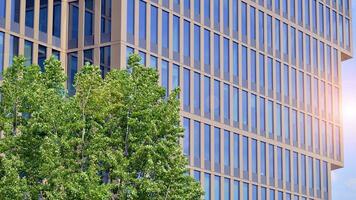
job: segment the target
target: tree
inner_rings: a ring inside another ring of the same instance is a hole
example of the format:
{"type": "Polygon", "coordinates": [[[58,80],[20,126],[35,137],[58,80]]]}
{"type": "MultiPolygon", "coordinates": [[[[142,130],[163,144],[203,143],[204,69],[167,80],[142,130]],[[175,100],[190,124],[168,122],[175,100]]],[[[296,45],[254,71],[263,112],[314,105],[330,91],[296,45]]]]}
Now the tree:
{"type": "Polygon", "coordinates": [[[15,58],[12,66],[5,71],[0,91],[1,95],[0,108],[0,195],[2,199],[164,199],[200,199],[203,193],[199,184],[191,177],[187,175],[187,161],[183,154],[179,144],[183,130],[180,124],[178,90],[173,91],[167,98],[164,89],[158,85],[159,78],[157,72],[140,64],[140,57],[135,54],[129,57],[127,70],[112,70],[102,79],[99,67],[86,64],[75,77],[75,95],[70,97],[64,86],[65,78],[60,62],[52,58],[45,61],[45,69],[43,73],[37,65],[25,66],[23,57],[15,58]]]}

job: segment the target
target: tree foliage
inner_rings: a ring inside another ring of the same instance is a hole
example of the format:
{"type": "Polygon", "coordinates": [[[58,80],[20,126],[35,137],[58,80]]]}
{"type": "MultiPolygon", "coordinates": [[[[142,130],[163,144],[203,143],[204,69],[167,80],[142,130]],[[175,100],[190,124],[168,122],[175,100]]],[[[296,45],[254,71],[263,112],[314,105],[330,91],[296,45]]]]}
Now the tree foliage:
{"type": "Polygon", "coordinates": [[[0,89],[1,96],[0,107],[0,199],[163,199],[200,199],[202,194],[200,186],[193,178],[187,175],[187,160],[183,155],[179,143],[183,130],[180,125],[179,102],[176,97],[178,90],[166,98],[164,89],[158,85],[159,78],[156,71],[142,66],[138,55],[131,55],[128,61],[128,70],[112,70],[103,79],[99,68],[88,64],[82,67],[75,79],[76,94],[70,97],[64,86],[65,78],[60,62],[53,58],[46,60],[43,73],[37,65],[25,66],[23,57],[15,58],[12,66],[5,71],[0,89]]]}

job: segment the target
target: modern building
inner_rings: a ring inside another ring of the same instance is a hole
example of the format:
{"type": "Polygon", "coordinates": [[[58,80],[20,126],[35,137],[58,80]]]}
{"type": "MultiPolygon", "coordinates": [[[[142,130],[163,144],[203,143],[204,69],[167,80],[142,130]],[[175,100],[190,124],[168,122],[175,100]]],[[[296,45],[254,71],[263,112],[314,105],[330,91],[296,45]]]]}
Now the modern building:
{"type": "Polygon", "coordinates": [[[69,77],[68,88],[72,91],[73,76],[86,61],[100,66],[103,76],[114,67],[125,67],[127,56],[133,52],[141,54],[144,64],[156,68],[160,74],[160,83],[169,91],[178,86],[182,91],[180,95],[182,122],[186,130],[182,142],[183,152],[188,157],[190,174],[200,181],[205,191],[205,199],[300,200],[320,199],[331,200],[331,171],[343,167],[342,120],[340,116],[341,89],[340,64],[351,57],[352,51],[350,0],[0,0],[0,70],[10,67],[13,56],[21,54],[27,58],[27,63],[37,63],[42,66],[45,58],[52,55],[61,60],[69,77]]]}

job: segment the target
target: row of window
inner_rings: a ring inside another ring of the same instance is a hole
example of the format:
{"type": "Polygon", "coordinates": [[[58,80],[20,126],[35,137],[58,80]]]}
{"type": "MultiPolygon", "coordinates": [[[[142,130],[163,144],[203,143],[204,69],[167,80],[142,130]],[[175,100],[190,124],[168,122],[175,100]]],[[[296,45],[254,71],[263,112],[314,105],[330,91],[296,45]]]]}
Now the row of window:
{"type": "MultiPolygon", "coordinates": [[[[245,182],[237,180],[232,180],[227,177],[222,177],[218,175],[212,175],[208,173],[204,173],[196,170],[194,170],[192,175],[197,181],[202,183],[205,194],[204,195],[204,200],[209,200],[213,199],[218,200],[222,199],[227,200],[233,199],[236,200],[240,199],[247,200],[256,200],[258,199],[263,200],[267,200],[268,196],[270,200],[300,200],[307,200],[307,197],[289,193],[288,192],[284,193],[284,192],[277,189],[264,187],[265,186],[259,186],[245,182]]],[[[328,193],[326,192],[323,199],[328,199],[328,193]]],[[[313,198],[308,198],[309,200],[313,200],[313,198]]]]}
{"type": "MultiPolygon", "coordinates": [[[[39,39],[44,42],[47,42],[47,36],[48,28],[52,28],[53,44],[59,46],[60,44],[59,40],[61,32],[61,0],[53,0],[53,7],[51,8],[48,7],[48,0],[41,0],[39,3],[39,10],[35,10],[35,0],[26,0],[25,3],[25,23],[24,21],[26,27],[25,31],[25,35],[29,37],[34,37],[34,24],[38,23],[39,35],[39,39]],[[49,9],[52,9],[53,13],[53,18],[49,20],[49,14],[48,16],[49,9]],[[37,12],[39,15],[38,22],[35,22],[34,16],[37,12]],[[48,21],[52,19],[52,27],[48,27],[48,21]]],[[[6,3],[11,3],[9,12],[11,17],[10,20],[11,24],[10,25],[11,31],[19,33],[20,29],[21,12],[20,8],[23,1],[19,0],[14,0],[8,1],[4,0],[0,0],[0,27],[5,27],[6,3]]]]}
{"type": "MultiPolygon", "coordinates": [[[[0,33],[0,73],[2,74],[4,67],[5,58],[4,55],[4,47],[6,42],[10,43],[9,44],[9,56],[8,65],[11,66],[14,57],[19,55],[19,48],[20,38],[16,36],[12,35],[10,35],[9,41],[5,41],[5,33],[1,32],[0,33]]],[[[38,65],[41,67],[41,70],[44,70],[44,62],[47,56],[47,47],[42,45],[38,45],[38,50],[39,51],[35,52],[33,50],[35,44],[31,41],[28,40],[24,40],[24,55],[26,59],[25,61],[25,65],[31,65],[33,62],[34,53],[38,53],[37,54],[37,61],[38,65]]],[[[56,50],[52,49],[52,55],[59,59],[60,55],[60,52],[56,50]]]]}
{"type": "MultiPolygon", "coordinates": [[[[213,112],[213,119],[238,128],[242,125],[242,130],[253,132],[271,138],[275,138],[286,143],[312,151],[340,160],[341,158],[339,142],[340,132],[340,128],[327,121],[321,120],[311,115],[297,110],[264,97],[240,89],[227,83],[202,75],[198,72],[193,72],[187,68],[182,68],[178,65],[174,64],[170,66],[169,61],[161,60],[161,84],[166,89],[167,95],[170,90],[180,86],[182,90],[182,94],[183,110],[199,115],[203,112],[203,116],[210,119],[213,112]],[[168,78],[170,69],[172,74],[172,78],[168,78]],[[182,78],[183,84],[179,86],[182,78]],[[334,152],[334,145],[336,149],[334,152]]],[[[310,98],[312,107],[318,114],[318,109],[322,107],[321,112],[328,114],[329,118],[334,114],[335,120],[339,115],[338,101],[339,95],[336,87],[333,94],[331,90],[332,86],[325,86],[325,82],[319,81],[316,78],[312,88],[310,81],[306,81],[307,83],[306,96],[310,98]],[[313,98],[310,97],[313,90],[313,98]]],[[[152,66],[156,68],[158,60],[156,56],[151,56],[150,61],[152,66]]],[[[138,53],[143,57],[142,64],[146,64],[146,55],[143,51],[138,53]]],[[[127,55],[133,52],[132,48],[128,47],[127,55]]],[[[301,88],[304,88],[303,84],[298,84],[301,88]]],[[[296,81],[296,76],[292,76],[296,81]]]]}
{"type": "Polygon", "coordinates": [[[197,121],[192,121],[187,118],[183,118],[183,125],[185,129],[183,144],[183,151],[186,156],[191,156],[194,162],[189,165],[212,171],[223,174],[257,182],[267,185],[273,186],[290,191],[293,187],[295,192],[299,192],[299,185],[301,185],[302,193],[305,193],[307,188],[309,189],[309,196],[320,196],[322,192],[328,192],[328,171],[327,162],[311,157],[277,146],[260,141],[225,130],[215,127],[211,129],[211,125],[205,124],[201,128],[201,123],[197,121]],[[200,161],[204,161],[203,167],[200,161]],[[194,140],[191,145],[190,139],[194,140]],[[213,160],[213,167],[210,165],[213,160]],[[317,192],[314,195],[314,188],[317,192]],[[191,126],[194,126],[191,132],[191,126]],[[242,174],[239,173],[242,168],[242,174]],[[252,177],[249,176],[251,171],[252,177]],[[203,134],[201,129],[204,129],[203,134]]]}
{"type": "MultiPolygon", "coordinates": [[[[95,11],[100,11],[100,42],[103,43],[111,41],[111,12],[112,7],[111,0],[101,0],[101,5],[100,10],[96,9],[94,0],[85,0],[84,5],[85,3],[84,25],[84,46],[94,45],[94,25],[95,27],[94,19],[95,11]]],[[[79,1],[74,1],[69,3],[69,32],[68,45],[69,49],[78,47],[79,31],[79,17],[81,17],[79,13],[79,1]]]]}
{"type": "MultiPolygon", "coordinates": [[[[258,40],[260,49],[264,49],[265,39],[265,33],[267,33],[266,43],[269,51],[275,50],[278,57],[283,50],[283,55],[288,55],[288,49],[284,49],[284,46],[288,45],[288,25],[280,19],[275,18],[252,6],[248,6],[247,3],[236,0],[232,1],[232,20],[229,20],[229,0],[224,0],[223,6],[226,6],[223,15],[227,17],[224,21],[224,33],[238,39],[238,32],[241,32],[241,40],[246,43],[248,39],[251,46],[256,46],[256,41],[258,40]],[[287,44],[281,47],[280,32],[283,29],[284,36],[282,41],[287,44]],[[232,32],[230,32],[229,26],[232,26],[232,32]],[[241,17],[238,16],[238,12],[241,12],[241,17]],[[265,18],[267,18],[266,23],[265,27],[265,18]],[[258,39],[257,37],[257,31],[259,34],[258,39]]],[[[298,16],[301,20],[306,19],[307,27],[313,27],[314,32],[318,33],[329,40],[333,39],[334,43],[339,42],[340,46],[350,49],[350,20],[337,13],[336,11],[332,11],[322,3],[317,4],[316,0],[305,0],[305,2],[313,1],[311,8],[315,7],[315,11],[311,12],[316,14],[318,9],[319,18],[317,19],[316,15],[308,14],[310,13],[308,6],[308,12],[305,12],[305,16],[298,16]],[[310,23],[309,15],[313,17],[310,23]]],[[[139,25],[139,38],[145,46],[147,26],[147,14],[146,10],[150,7],[151,13],[150,20],[151,44],[157,44],[158,20],[158,14],[161,10],[154,5],[148,6],[144,0],[139,0],[139,15],[138,19],[139,25]]],[[[135,18],[134,5],[136,1],[128,1],[127,26],[127,33],[129,42],[135,33],[135,18]]],[[[168,11],[162,10],[162,48],[168,48],[169,26],[170,15],[168,11]]],[[[180,17],[173,14],[173,51],[179,52],[179,25],[180,17]]],[[[214,5],[214,9],[219,10],[219,0],[214,5]]],[[[297,0],[299,5],[303,5],[303,0],[297,0]]],[[[200,5],[199,1],[195,1],[194,5],[200,5]]],[[[291,27],[291,32],[297,28],[291,27]]],[[[219,22],[214,26],[220,27],[219,22]]],[[[210,3],[203,5],[209,7],[210,3]]],[[[218,17],[213,19],[218,21],[218,17]]],[[[221,28],[214,28],[219,30],[221,28]]],[[[280,1],[278,0],[275,3],[280,1]]]]}
{"type": "MultiPolygon", "coordinates": [[[[189,22],[185,20],[181,22],[181,18],[177,16],[173,16],[173,56],[174,60],[179,61],[181,52],[183,54],[184,64],[190,65],[190,57],[194,58],[193,66],[199,69],[202,62],[206,72],[211,72],[210,66],[213,66],[214,76],[220,76],[221,72],[226,80],[230,80],[231,73],[234,81],[238,82],[240,72],[242,75],[242,81],[246,81],[249,79],[248,68],[249,64],[252,69],[250,72],[253,85],[256,75],[254,74],[257,62],[261,59],[257,59],[256,51],[251,49],[248,57],[247,47],[240,45],[241,53],[239,55],[239,44],[207,29],[203,29],[198,25],[189,22]],[[180,28],[183,28],[183,36],[180,35],[180,28]],[[250,63],[246,60],[250,57],[250,63]],[[182,49],[180,46],[182,39],[182,49]]],[[[268,50],[274,46],[276,52],[282,52],[286,62],[290,54],[292,60],[291,64],[295,65],[297,60],[299,68],[309,72],[313,71],[315,75],[317,75],[331,82],[338,83],[339,79],[339,71],[338,66],[339,64],[338,51],[330,46],[321,41],[291,27],[284,23],[281,25],[280,21],[276,20],[272,24],[272,17],[268,16],[267,23],[267,27],[272,27],[274,23],[276,28],[268,28],[267,39],[268,50]]],[[[169,38],[169,12],[162,11],[162,55],[168,58],[169,38]]],[[[151,48],[152,52],[157,53],[157,49],[158,37],[157,16],[150,19],[155,22],[151,24],[151,48]]],[[[146,17],[139,17],[143,20],[140,24],[140,42],[139,46],[146,49],[146,17]]],[[[128,13],[128,41],[133,43],[134,25],[133,17],[129,17],[131,13],[128,13]]],[[[155,16],[158,12],[156,6],[151,6],[155,11],[150,13],[155,16]]],[[[264,37],[260,37],[260,44],[264,43],[264,37]]],[[[146,2],[140,1],[140,5],[146,6],[146,2]]],[[[264,14],[260,11],[261,17],[264,18],[264,14]]],[[[134,14],[132,9],[132,15],[134,14]]]]}

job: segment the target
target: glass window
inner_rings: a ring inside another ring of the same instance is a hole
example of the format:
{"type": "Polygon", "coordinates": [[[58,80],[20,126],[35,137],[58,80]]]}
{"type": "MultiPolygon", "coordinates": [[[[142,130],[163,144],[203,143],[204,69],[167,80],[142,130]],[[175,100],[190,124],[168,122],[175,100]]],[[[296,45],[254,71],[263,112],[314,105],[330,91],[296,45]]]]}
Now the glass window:
{"type": "Polygon", "coordinates": [[[214,116],[215,120],[221,121],[220,120],[220,107],[221,109],[220,104],[220,81],[216,80],[214,80],[214,116]]]}
{"type": "Polygon", "coordinates": [[[220,159],[221,161],[220,156],[220,128],[214,127],[214,160],[215,166],[219,168],[220,166],[220,159]]]}
{"type": "Polygon", "coordinates": [[[263,50],[264,46],[264,13],[263,11],[259,11],[259,30],[258,28],[259,34],[259,42],[260,48],[261,46],[263,50]]]}
{"type": "Polygon", "coordinates": [[[346,48],[349,49],[350,49],[350,23],[349,19],[345,18],[345,40],[346,48]]]}
{"type": "Polygon", "coordinates": [[[296,146],[297,146],[298,142],[298,131],[297,118],[297,114],[296,110],[292,109],[291,112],[291,124],[292,128],[291,128],[293,140],[293,145],[296,146]]]}
{"type": "Polygon", "coordinates": [[[247,47],[243,46],[242,47],[242,78],[243,82],[245,81],[247,85],[248,78],[248,74],[247,59],[248,61],[247,47]]]}
{"type": "Polygon", "coordinates": [[[305,21],[305,25],[309,30],[310,24],[310,13],[309,15],[310,11],[310,7],[309,9],[310,5],[310,0],[305,0],[304,3],[304,15],[305,21]]]}
{"type": "Polygon", "coordinates": [[[257,157],[257,140],[253,139],[252,138],[251,145],[251,151],[252,157],[251,155],[252,159],[251,157],[252,161],[251,163],[252,165],[252,173],[256,174],[257,176],[257,168],[258,164],[257,157]]]}
{"type": "Polygon", "coordinates": [[[189,111],[190,109],[190,70],[185,68],[184,67],[183,74],[183,92],[182,90],[183,96],[183,104],[184,110],[189,111]]]}
{"type": "Polygon", "coordinates": [[[296,9],[295,4],[295,0],[289,0],[289,5],[290,13],[290,17],[294,22],[295,18],[295,7],[296,9]]]}
{"type": "Polygon", "coordinates": [[[242,40],[246,42],[247,40],[247,4],[243,2],[241,4],[241,13],[242,11],[241,16],[242,16],[241,20],[242,26],[241,24],[242,32],[242,40]]]}
{"type": "Polygon", "coordinates": [[[302,3],[303,5],[303,0],[297,0],[298,8],[297,6],[298,14],[298,22],[301,26],[303,23],[303,8],[302,3]]]}
{"type": "Polygon", "coordinates": [[[54,0],[53,4],[53,36],[60,38],[61,32],[61,0],[54,0]]]}
{"type": "Polygon", "coordinates": [[[343,17],[340,13],[339,15],[339,23],[338,21],[339,29],[338,27],[339,33],[339,45],[343,47],[344,46],[343,35],[344,37],[343,29],[344,31],[343,24],[343,17]]]}
{"type": "Polygon", "coordinates": [[[259,122],[260,126],[260,133],[263,135],[265,135],[266,128],[265,125],[266,127],[265,122],[266,124],[265,119],[265,99],[262,97],[261,96],[259,100],[260,104],[259,103],[260,107],[260,115],[259,113],[260,118],[259,122]]]}
{"type": "Polygon", "coordinates": [[[283,200],[283,192],[282,191],[278,191],[278,200],[283,200]]]}
{"type": "Polygon", "coordinates": [[[251,95],[251,128],[253,132],[256,132],[257,128],[257,99],[256,95],[252,94],[251,95]]]}
{"type": "Polygon", "coordinates": [[[174,15],[173,18],[173,51],[175,52],[179,52],[180,47],[179,43],[180,45],[180,18],[178,16],[174,15]]]}
{"type": "Polygon", "coordinates": [[[268,67],[267,71],[268,81],[267,79],[268,83],[268,91],[269,93],[273,91],[273,62],[272,58],[268,57],[267,60],[267,67],[268,67]]]}
{"type": "MultiPolygon", "coordinates": [[[[33,28],[34,26],[34,0],[26,0],[26,9],[25,20],[25,24],[28,28],[29,27],[33,28]]],[[[2,9],[1,5],[0,7],[1,7],[0,13],[1,12],[1,10],[4,9],[4,15],[5,13],[5,5],[4,6],[2,9]]],[[[3,4],[5,4],[4,1],[5,2],[4,0],[1,2],[0,0],[0,5],[3,4]]],[[[2,16],[1,13],[0,15],[0,17],[5,17],[5,15],[2,16]]]]}
{"type": "Polygon", "coordinates": [[[204,173],[204,180],[205,178],[204,183],[204,199],[209,200],[211,199],[211,180],[210,176],[211,178],[210,174],[206,173],[204,173]]]}
{"type": "Polygon", "coordinates": [[[19,0],[12,0],[11,3],[11,21],[16,23],[20,23],[20,7],[21,1],[19,0]]]}
{"type": "MultiPolygon", "coordinates": [[[[312,29],[315,33],[317,30],[317,17],[315,15],[311,15],[312,17],[312,29]]],[[[317,5],[316,0],[312,0],[312,8],[311,12],[313,13],[317,13],[317,5]]]]}
{"type": "MultiPolygon", "coordinates": [[[[24,56],[26,60],[25,61],[25,65],[28,66],[32,64],[33,62],[32,63],[33,49],[33,43],[31,41],[25,40],[24,47],[25,45],[24,50],[24,56]]],[[[3,34],[4,33],[0,33],[1,34],[2,34],[2,36],[0,35],[0,51],[3,51],[3,34]]],[[[1,64],[0,64],[2,67],[2,53],[0,53],[0,57],[1,61],[0,59],[1,64]]]]}
{"type": "Polygon", "coordinates": [[[314,118],[313,122],[314,134],[314,140],[315,148],[316,152],[319,152],[320,147],[319,130],[319,119],[315,118],[314,118]]]}
{"type": "Polygon", "coordinates": [[[200,96],[201,91],[200,74],[196,72],[194,72],[194,111],[196,114],[200,114],[200,108],[201,94],[200,96]]]}
{"type": "Polygon", "coordinates": [[[288,0],[283,0],[282,3],[282,13],[285,18],[288,18],[288,0]]]}
{"type": "Polygon", "coordinates": [[[261,200],[267,200],[267,189],[265,187],[261,187],[261,200]]]}
{"type": "Polygon", "coordinates": [[[230,119],[230,89],[228,84],[224,83],[224,117],[225,123],[229,123],[230,119]]]}
{"type": "Polygon", "coordinates": [[[269,144],[269,158],[268,156],[269,162],[269,177],[271,178],[275,178],[274,175],[274,146],[271,144],[269,144]]]}
{"type": "Polygon", "coordinates": [[[240,159],[239,161],[240,156],[239,151],[240,153],[239,148],[240,148],[239,141],[239,135],[235,133],[233,135],[233,155],[237,155],[238,156],[233,156],[233,163],[234,171],[237,170],[239,170],[240,166],[240,159]]]}
{"type": "MultiPolygon", "coordinates": [[[[267,30],[266,28],[267,34],[267,48],[269,52],[272,51],[272,28],[268,28],[267,30]]],[[[272,17],[269,15],[267,15],[267,27],[272,27],[272,17]]]]}
{"type": "Polygon", "coordinates": [[[270,200],[274,200],[275,198],[275,191],[273,189],[269,189],[269,198],[270,200]]]}
{"type": "Polygon", "coordinates": [[[223,11],[224,9],[223,16],[224,28],[228,28],[229,26],[229,9],[230,5],[229,4],[229,0],[223,0],[223,11]]]}
{"type": "Polygon", "coordinates": [[[200,63],[200,48],[201,50],[200,45],[200,26],[196,25],[194,25],[194,60],[196,64],[200,63]]]}
{"type": "Polygon", "coordinates": [[[204,15],[206,19],[210,19],[210,0],[204,0],[204,4],[203,2],[204,8],[204,15]]]}
{"type": "Polygon", "coordinates": [[[183,142],[183,152],[185,156],[189,157],[190,153],[190,119],[186,118],[183,118],[184,135],[183,142]]]}
{"type": "MultiPolygon", "coordinates": [[[[127,4],[127,34],[130,35],[134,35],[134,26],[135,16],[134,5],[135,1],[128,1],[127,4]]],[[[157,17],[157,8],[153,6],[151,6],[151,27],[152,27],[151,31],[155,31],[154,30],[153,28],[155,24],[156,25],[153,20],[155,16],[157,17]],[[156,15],[154,15],[155,13],[156,15]]],[[[151,32],[151,39],[153,35],[154,37],[154,32],[151,32]]]]}
{"type": "Polygon", "coordinates": [[[257,200],[258,198],[258,194],[257,185],[252,185],[252,200],[257,200]]]}
{"type": "Polygon", "coordinates": [[[68,87],[68,92],[70,95],[74,95],[75,91],[75,89],[73,85],[75,76],[77,72],[78,68],[78,61],[77,54],[75,53],[70,53],[68,56],[68,67],[67,71],[68,75],[67,83],[68,87]]]}
{"type": "Polygon", "coordinates": [[[111,40],[111,0],[102,0],[101,3],[101,42],[107,42],[111,40]]]}
{"type": "Polygon", "coordinates": [[[5,18],[6,14],[6,0],[0,0],[0,18],[5,18]]]}
{"type": "Polygon", "coordinates": [[[13,61],[13,59],[16,55],[17,57],[19,53],[19,38],[15,36],[11,35],[10,36],[10,43],[9,60],[9,66],[11,66],[13,61]]]}
{"type": "Polygon", "coordinates": [[[288,51],[288,26],[286,23],[283,23],[283,56],[286,57],[287,57],[289,52],[288,51]]]}
{"type": "Polygon", "coordinates": [[[289,150],[285,150],[285,179],[287,183],[290,183],[291,181],[291,169],[290,162],[291,164],[290,157],[290,152],[289,150]]]}
{"type": "Polygon", "coordinates": [[[309,188],[312,189],[314,188],[314,179],[313,176],[314,178],[313,168],[314,170],[313,163],[313,159],[312,157],[308,157],[308,174],[309,184],[309,188]]]}
{"type": "Polygon", "coordinates": [[[287,99],[288,101],[289,97],[289,66],[285,64],[284,66],[283,79],[283,91],[285,99],[287,99]]]}
{"type": "Polygon", "coordinates": [[[250,38],[251,40],[253,45],[255,44],[256,38],[256,18],[255,14],[256,12],[254,7],[250,7],[250,25],[249,23],[250,27],[250,38]]]}
{"type": "Polygon", "coordinates": [[[238,88],[234,87],[233,88],[233,120],[234,126],[238,126],[239,120],[239,92],[238,88]]]}
{"type": "MultiPolygon", "coordinates": [[[[69,21],[72,23],[69,23],[69,36],[68,45],[70,48],[74,48],[77,47],[78,43],[78,33],[79,15],[78,3],[76,0],[75,2],[71,2],[69,5],[69,21]]],[[[129,17],[131,17],[130,15],[129,17]]]]}
{"type": "Polygon", "coordinates": [[[210,40],[210,31],[206,29],[204,29],[204,64],[210,67],[209,64],[210,66],[210,47],[211,49],[210,40]]]}
{"type": "MultiPolygon", "coordinates": [[[[94,22],[94,13],[93,4],[93,0],[86,0],[85,3],[85,16],[84,29],[85,41],[85,45],[92,45],[93,43],[94,22]]],[[[142,3],[140,1],[140,7],[142,3]]],[[[145,4],[144,1],[143,3],[145,4]]],[[[140,18],[141,20],[141,15],[140,18]]]]}
{"type": "Polygon", "coordinates": [[[322,3],[319,3],[319,25],[318,23],[319,27],[319,33],[322,37],[324,34],[324,8],[322,3]]]}
{"type": "Polygon", "coordinates": [[[277,160],[278,176],[278,180],[283,180],[283,166],[282,153],[282,149],[281,147],[277,147],[277,160]]]}
{"type": "Polygon", "coordinates": [[[200,172],[196,170],[193,171],[193,176],[196,181],[199,182],[200,182],[200,172]]]}
{"type": "MultiPolygon", "coordinates": [[[[238,32],[238,0],[232,0],[232,22],[233,24],[232,23],[233,32],[238,32]]],[[[209,0],[208,1],[209,3],[209,0]]]]}
{"type": "Polygon", "coordinates": [[[194,14],[197,18],[199,16],[200,18],[200,0],[194,0],[194,14]]]}
{"type": "Polygon", "coordinates": [[[247,183],[243,183],[243,200],[249,200],[249,184],[247,183]]]}
{"type": "Polygon", "coordinates": [[[243,170],[244,172],[248,172],[249,170],[249,160],[248,145],[248,137],[244,136],[243,137],[243,170]]]}
{"type": "Polygon", "coordinates": [[[268,121],[268,134],[270,138],[273,138],[274,132],[274,124],[273,119],[274,114],[273,103],[272,101],[268,100],[267,111],[268,119],[267,117],[268,121]]]}
{"type": "Polygon", "coordinates": [[[238,200],[240,195],[239,182],[240,181],[234,180],[233,183],[233,198],[234,200],[238,200]]]}
{"type": "Polygon", "coordinates": [[[239,71],[238,54],[238,44],[235,42],[233,42],[233,80],[235,83],[238,82],[239,76],[238,78],[239,71]]]}
{"type": "Polygon", "coordinates": [[[251,82],[253,87],[257,86],[256,85],[256,78],[257,80],[256,73],[256,52],[253,50],[251,50],[250,53],[250,68],[251,82]]]}
{"type": "Polygon", "coordinates": [[[169,65],[168,61],[162,60],[162,64],[161,79],[162,85],[165,89],[166,95],[167,98],[169,91],[168,85],[169,71],[169,65]]]}
{"type": "Polygon", "coordinates": [[[279,61],[276,61],[275,66],[275,70],[276,88],[277,95],[280,96],[281,94],[281,89],[282,85],[281,80],[281,65],[279,61]]]}
{"type": "Polygon", "coordinates": [[[180,77],[180,67],[178,65],[174,64],[173,63],[172,78],[172,83],[173,89],[175,89],[179,87],[180,77]]]}
{"type": "Polygon", "coordinates": [[[295,64],[296,52],[296,31],[294,27],[292,27],[291,30],[291,53],[292,63],[295,64]]]}
{"type": "Polygon", "coordinates": [[[210,107],[211,98],[210,85],[210,77],[206,76],[204,76],[204,110],[205,116],[210,117],[211,108],[210,107]]]}
{"type": "Polygon", "coordinates": [[[304,55],[303,57],[304,52],[303,37],[303,33],[302,31],[298,31],[298,63],[299,65],[303,70],[304,66],[304,55]]]}
{"type": "Polygon", "coordinates": [[[317,191],[320,191],[321,189],[321,179],[320,181],[321,177],[320,162],[320,160],[316,159],[315,162],[315,182],[317,191]]]}
{"type": "Polygon", "coordinates": [[[157,70],[157,64],[158,66],[157,61],[157,57],[153,56],[151,56],[150,63],[150,67],[156,70],[157,70]]]}
{"type": "MultiPolygon", "coordinates": [[[[157,45],[158,37],[158,8],[154,6],[151,5],[151,25],[150,23],[151,29],[151,44],[153,44],[157,45]]],[[[132,30],[131,29],[132,33],[131,33],[133,36],[133,28],[132,28],[128,25],[132,30]]],[[[129,3],[132,4],[134,3],[129,3]]],[[[132,18],[131,20],[133,20],[132,18]]]]}
{"type": "Polygon", "coordinates": [[[162,47],[168,49],[169,47],[169,13],[165,11],[163,11],[162,14],[162,47]]]}
{"type": "Polygon", "coordinates": [[[326,36],[329,40],[331,36],[330,21],[330,8],[326,7],[325,17],[326,23],[325,21],[326,26],[325,28],[326,36]]]}
{"type": "Polygon", "coordinates": [[[280,52],[280,42],[281,44],[280,39],[280,21],[276,19],[275,22],[275,28],[274,26],[275,33],[274,48],[275,46],[276,54],[278,54],[279,56],[280,52]]]}
{"type": "Polygon", "coordinates": [[[266,143],[264,142],[260,142],[260,173],[262,176],[266,176],[266,143]]]}
{"type": "Polygon", "coordinates": [[[244,129],[247,129],[248,125],[248,93],[246,91],[242,91],[242,121],[244,129]]]}
{"type": "Polygon", "coordinates": [[[296,186],[299,182],[299,172],[298,169],[299,169],[298,165],[299,167],[298,162],[298,154],[297,152],[293,152],[293,175],[294,179],[293,177],[294,184],[296,184],[296,186]]]}
{"type": "Polygon", "coordinates": [[[300,143],[302,147],[303,148],[304,148],[305,142],[305,117],[304,113],[301,113],[300,111],[299,116],[299,129],[300,143]]]}
{"type": "Polygon", "coordinates": [[[328,175],[328,165],[326,161],[323,161],[322,164],[322,169],[323,173],[322,171],[323,175],[322,174],[323,178],[323,191],[326,192],[328,191],[328,178],[329,180],[328,175]]]}
{"type": "Polygon", "coordinates": [[[220,1],[218,0],[214,0],[214,8],[213,6],[214,10],[214,22],[215,26],[219,24],[220,22],[220,1]]]}
{"type": "Polygon", "coordinates": [[[226,200],[230,200],[230,179],[228,178],[224,178],[224,199],[226,200]]]}
{"type": "Polygon", "coordinates": [[[200,145],[200,128],[201,130],[200,126],[200,122],[198,121],[194,121],[194,162],[195,160],[194,164],[198,166],[200,165],[200,154],[201,156],[200,148],[201,150],[200,145]]]}
{"type": "Polygon", "coordinates": [[[225,63],[223,63],[224,67],[224,78],[227,80],[231,79],[230,78],[230,63],[229,59],[230,61],[229,52],[229,39],[225,38],[223,40],[224,49],[223,50],[223,60],[224,58],[223,62],[225,63]]]}
{"type": "Polygon", "coordinates": [[[283,123],[284,131],[283,131],[286,142],[289,143],[290,139],[290,127],[289,122],[290,124],[289,119],[289,108],[286,106],[284,106],[283,109],[284,110],[283,113],[283,123]]]}
{"type": "Polygon", "coordinates": [[[301,182],[302,188],[306,188],[306,159],[305,155],[302,154],[301,157],[301,173],[300,178],[301,176],[301,182]]]}
{"type": "Polygon", "coordinates": [[[190,55],[190,22],[185,20],[184,21],[184,55],[186,58],[184,59],[189,59],[190,55]]]}
{"type": "Polygon", "coordinates": [[[265,57],[264,55],[260,53],[259,56],[259,80],[260,90],[264,91],[265,85],[265,57]]]}
{"type": "Polygon", "coordinates": [[[210,125],[206,124],[204,126],[204,158],[206,162],[204,163],[210,163],[211,157],[211,139],[210,141],[211,133],[211,129],[210,125]]]}
{"type": "Polygon", "coordinates": [[[230,167],[230,132],[226,130],[224,130],[224,166],[226,167],[230,167]]]}
{"type": "Polygon", "coordinates": [[[220,199],[220,190],[221,192],[220,185],[220,176],[215,175],[214,178],[214,188],[215,198],[213,199],[220,199]]]}
{"type": "Polygon", "coordinates": [[[47,48],[45,46],[39,45],[38,48],[38,60],[37,62],[41,69],[41,71],[42,71],[46,70],[44,68],[44,62],[46,58],[47,52],[47,48]]]}
{"type": "Polygon", "coordinates": [[[214,34],[214,72],[216,76],[220,76],[220,38],[218,34],[214,34]]]}

